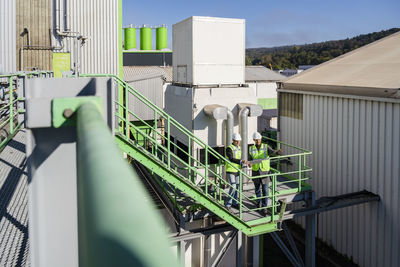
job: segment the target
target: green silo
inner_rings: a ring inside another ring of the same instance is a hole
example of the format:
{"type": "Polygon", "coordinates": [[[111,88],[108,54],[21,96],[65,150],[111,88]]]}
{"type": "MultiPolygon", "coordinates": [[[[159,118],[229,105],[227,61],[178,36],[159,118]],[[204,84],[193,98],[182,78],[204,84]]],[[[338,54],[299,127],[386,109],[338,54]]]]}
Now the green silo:
{"type": "Polygon", "coordinates": [[[157,50],[161,50],[165,48],[167,48],[167,29],[165,25],[161,25],[163,26],[156,28],[156,48],[157,50]]]}
{"type": "Polygon", "coordinates": [[[136,48],[136,29],[131,26],[132,27],[125,28],[124,31],[124,49],[127,50],[134,48],[136,48]]]}
{"type": "Polygon", "coordinates": [[[151,28],[145,25],[143,25],[140,29],[140,49],[143,50],[151,50],[152,48],[152,47],[151,28]]]}

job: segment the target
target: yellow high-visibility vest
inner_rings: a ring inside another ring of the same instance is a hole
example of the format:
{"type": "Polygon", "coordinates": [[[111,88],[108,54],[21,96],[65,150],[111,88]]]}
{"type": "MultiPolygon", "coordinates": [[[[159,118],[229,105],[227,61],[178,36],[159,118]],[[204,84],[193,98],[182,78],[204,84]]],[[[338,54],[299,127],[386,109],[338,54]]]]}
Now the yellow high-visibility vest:
{"type": "Polygon", "coordinates": [[[250,154],[251,154],[253,159],[262,159],[266,158],[266,160],[263,160],[261,163],[255,164],[252,165],[252,170],[254,171],[258,171],[259,169],[262,171],[269,171],[270,169],[270,160],[268,154],[268,149],[266,145],[265,144],[261,144],[260,148],[258,151],[256,145],[253,145],[250,150],[250,154]]]}
{"type": "MultiPolygon", "coordinates": [[[[226,162],[225,167],[226,172],[229,172],[234,173],[238,172],[237,168],[238,169],[240,170],[240,164],[238,164],[230,162],[226,162]],[[237,169],[234,168],[235,166],[237,169]]],[[[237,147],[232,144],[228,147],[231,148],[233,153],[233,158],[236,159],[241,159],[241,151],[240,146],[237,147]]],[[[225,150],[225,155],[228,160],[226,149],[225,150]]]]}

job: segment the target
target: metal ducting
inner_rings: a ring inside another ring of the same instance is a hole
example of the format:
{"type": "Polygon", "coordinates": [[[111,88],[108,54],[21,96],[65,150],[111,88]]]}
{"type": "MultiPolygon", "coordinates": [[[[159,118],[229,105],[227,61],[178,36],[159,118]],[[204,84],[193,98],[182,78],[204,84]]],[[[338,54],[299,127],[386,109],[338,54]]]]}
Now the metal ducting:
{"type": "Polygon", "coordinates": [[[226,120],[227,118],[228,109],[227,107],[216,104],[209,104],[211,105],[206,105],[204,108],[204,113],[209,117],[216,120],[226,120]]]}
{"type": "MultiPolygon", "coordinates": [[[[242,103],[238,103],[239,109],[239,115],[240,133],[242,138],[241,147],[242,155],[242,159],[247,160],[248,158],[248,117],[257,117],[261,115],[263,111],[261,105],[242,103]]],[[[246,182],[248,181],[243,181],[246,182]]]]}
{"type": "Polygon", "coordinates": [[[232,142],[233,128],[234,124],[234,120],[233,113],[228,109],[227,115],[226,126],[226,134],[225,147],[229,146],[232,142]]]}

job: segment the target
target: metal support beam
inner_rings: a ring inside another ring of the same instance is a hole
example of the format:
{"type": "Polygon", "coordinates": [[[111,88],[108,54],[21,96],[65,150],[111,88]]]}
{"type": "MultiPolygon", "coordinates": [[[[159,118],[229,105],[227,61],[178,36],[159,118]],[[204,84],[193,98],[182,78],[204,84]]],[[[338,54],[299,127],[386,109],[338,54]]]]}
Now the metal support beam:
{"type": "Polygon", "coordinates": [[[208,235],[204,237],[204,266],[208,267],[211,266],[211,235],[208,235]]]}
{"type": "Polygon", "coordinates": [[[28,161],[28,173],[30,182],[28,186],[29,224],[29,242],[31,265],[43,267],[63,266],[68,267],[79,266],[78,252],[77,179],[76,131],[74,127],[68,127],[56,128],[52,127],[52,101],[56,98],[67,98],[77,96],[102,96],[103,119],[107,120],[110,127],[113,121],[111,114],[113,88],[108,79],[63,79],[25,79],[25,93],[26,111],[25,122],[28,129],[26,137],[26,150],[28,161]]]}
{"type": "Polygon", "coordinates": [[[294,255],[298,262],[302,266],[304,266],[304,263],[302,258],[297,248],[294,240],[285,222],[283,222],[282,225],[283,230],[291,248],[294,255]]]}
{"type": "Polygon", "coordinates": [[[179,243],[177,244],[178,248],[178,258],[181,264],[180,266],[184,267],[185,265],[185,246],[186,242],[183,240],[176,243],[179,243]]]}
{"type": "Polygon", "coordinates": [[[211,267],[217,267],[221,261],[226,252],[232,243],[232,242],[235,238],[238,232],[237,230],[232,230],[229,234],[227,238],[227,239],[222,247],[219,252],[214,261],[214,263],[212,263],[211,267]]]}
{"type": "Polygon", "coordinates": [[[244,253],[243,257],[244,261],[244,266],[253,266],[253,237],[244,236],[243,239],[244,243],[243,241],[244,250],[243,248],[244,253]]]}
{"type": "Polygon", "coordinates": [[[236,266],[239,267],[243,266],[243,234],[240,230],[237,235],[237,249],[236,262],[236,266]]]}
{"type": "MultiPolygon", "coordinates": [[[[311,214],[306,216],[306,222],[305,243],[305,257],[306,267],[315,267],[315,245],[316,223],[316,216],[315,214],[311,214]]],[[[308,200],[307,201],[307,206],[314,206],[315,204],[315,192],[312,191],[308,200]]]]}
{"type": "MultiPolygon", "coordinates": [[[[336,196],[322,197],[315,201],[315,203],[313,206],[307,205],[307,207],[299,209],[286,212],[283,216],[283,220],[288,220],[297,217],[310,215],[328,211],[341,208],[352,206],[375,201],[380,201],[379,195],[373,193],[365,190],[362,191],[350,193],[336,196]]],[[[305,199],[308,199],[310,195],[310,192],[305,192],[305,199]]]]}
{"type": "MultiPolygon", "coordinates": [[[[203,264],[205,267],[209,267],[211,264],[211,235],[206,235],[202,238],[203,244],[203,256],[204,254],[203,260],[203,264]]],[[[207,227],[211,224],[210,219],[211,218],[205,217],[203,219],[203,227],[207,227]]]]}
{"type": "Polygon", "coordinates": [[[231,231],[235,229],[234,227],[228,224],[222,224],[224,225],[219,225],[211,227],[205,229],[201,228],[202,229],[196,229],[188,231],[182,231],[178,234],[176,234],[170,235],[170,241],[171,239],[174,243],[175,242],[183,240],[190,240],[198,238],[207,235],[222,233],[227,231],[231,231]]]}
{"type": "Polygon", "coordinates": [[[275,232],[270,233],[270,234],[274,241],[279,247],[293,266],[300,267],[301,267],[301,265],[296,259],[288,248],[277,234],[276,232],[275,232]]]}
{"type": "Polygon", "coordinates": [[[256,267],[260,266],[260,236],[255,236],[251,239],[253,239],[253,257],[253,261],[252,263],[254,267],[256,267]]]}

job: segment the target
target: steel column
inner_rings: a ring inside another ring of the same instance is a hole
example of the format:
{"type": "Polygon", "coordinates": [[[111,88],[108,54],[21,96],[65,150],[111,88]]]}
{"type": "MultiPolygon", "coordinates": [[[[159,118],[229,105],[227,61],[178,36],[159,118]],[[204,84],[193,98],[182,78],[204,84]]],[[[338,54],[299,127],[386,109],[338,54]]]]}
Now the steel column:
{"type": "Polygon", "coordinates": [[[260,236],[255,236],[251,239],[253,239],[253,257],[253,261],[252,263],[255,267],[260,265],[260,236]]]}
{"type": "Polygon", "coordinates": [[[243,255],[244,261],[244,265],[247,266],[253,266],[253,237],[244,236],[243,238],[244,248],[244,257],[243,255]]]}
{"type": "Polygon", "coordinates": [[[238,231],[237,238],[237,249],[236,262],[236,266],[239,267],[243,266],[243,235],[242,231],[238,231]]]}
{"type": "MultiPolygon", "coordinates": [[[[315,267],[315,245],[316,223],[316,216],[315,214],[311,214],[306,216],[306,222],[305,243],[305,259],[306,267],[315,267]]],[[[315,192],[312,191],[308,200],[307,201],[307,206],[314,206],[315,204],[315,192]]]]}

